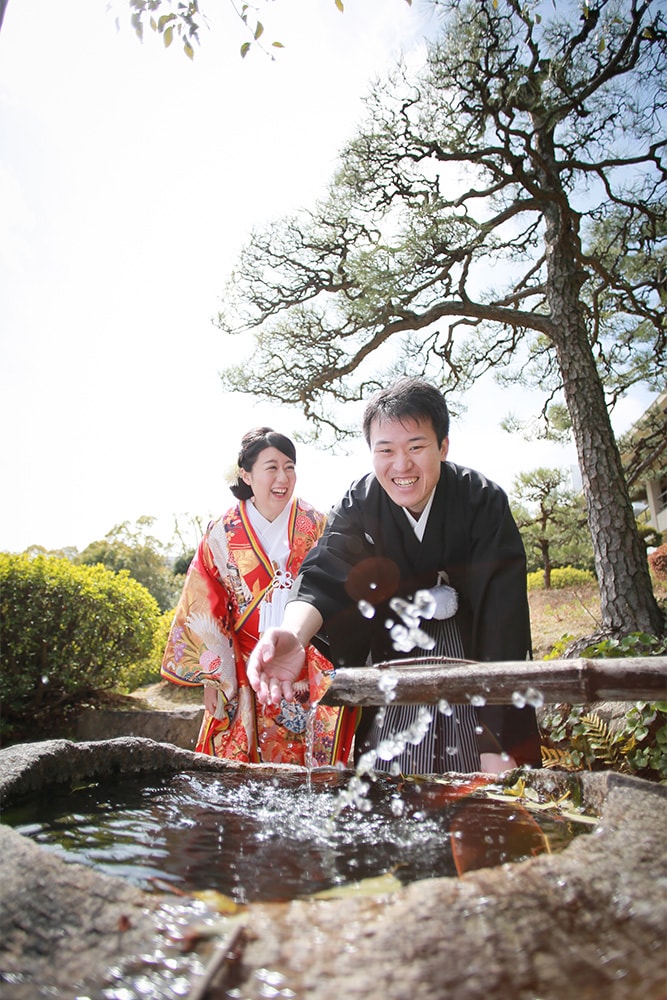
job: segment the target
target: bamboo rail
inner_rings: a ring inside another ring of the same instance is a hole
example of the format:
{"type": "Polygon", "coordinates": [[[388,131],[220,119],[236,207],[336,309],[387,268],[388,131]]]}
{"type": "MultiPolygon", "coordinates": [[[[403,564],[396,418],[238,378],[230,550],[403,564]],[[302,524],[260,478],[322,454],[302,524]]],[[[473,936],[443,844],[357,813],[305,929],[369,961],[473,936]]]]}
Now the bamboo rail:
{"type": "Polygon", "coordinates": [[[395,704],[434,704],[444,699],[453,704],[467,703],[474,695],[483,697],[486,704],[510,704],[514,693],[529,694],[528,703],[535,703],[531,689],[539,693],[536,702],[580,704],[605,701],[667,700],[667,656],[630,658],[592,659],[578,658],[548,661],[464,662],[435,657],[384,662],[371,667],[339,668],[321,703],[326,705],[358,706],[382,705],[390,701],[395,704]],[[395,677],[396,682],[391,691],[393,697],[387,698],[387,681],[393,682],[395,677]]]}

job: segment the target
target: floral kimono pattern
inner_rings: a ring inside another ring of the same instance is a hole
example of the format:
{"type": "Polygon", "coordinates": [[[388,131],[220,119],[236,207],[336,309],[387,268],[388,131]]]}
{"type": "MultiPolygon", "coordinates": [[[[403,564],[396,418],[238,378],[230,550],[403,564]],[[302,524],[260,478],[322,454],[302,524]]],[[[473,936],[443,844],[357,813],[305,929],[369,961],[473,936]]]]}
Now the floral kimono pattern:
{"type": "Polygon", "coordinates": [[[213,715],[206,709],[196,746],[196,751],[239,761],[323,765],[348,761],[357,712],[317,704],[331,682],[333,665],[312,645],[307,646],[305,666],[295,685],[296,702],[282,702],[280,706],[260,706],[248,682],[245,664],[259,636],[260,605],[272,601],[276,591],[291,586],[308,551],[317,543],[326,519],[309,504],[293,498],[288,521],[289,554],[285,573],[272,565],[247,514],[245,501],[241,501],[208,527],[189,568],[167,642],[161,672],[169,681],[184,685],[212,685],[217,693],[217,707],[213,715]],[[309,744],[313,758],[307,761],[309,744]]]}

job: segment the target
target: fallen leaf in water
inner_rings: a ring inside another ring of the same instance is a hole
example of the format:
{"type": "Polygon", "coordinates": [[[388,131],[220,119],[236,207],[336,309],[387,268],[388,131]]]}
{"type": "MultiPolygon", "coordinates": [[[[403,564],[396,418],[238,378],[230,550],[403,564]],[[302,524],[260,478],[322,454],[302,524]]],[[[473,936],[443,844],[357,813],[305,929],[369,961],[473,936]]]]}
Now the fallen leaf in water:
{"type": "Polygon", "coordinates": [[[236,914],[239,910],[239,905],[230,897],[215,890],[212,889],[193,892],[192,896],[202,902],[211,909],[223,914],[236,914]]]}
{"type": "Polygon", "coordinates": [[[601,821],[599,817],[584,814],[576,812],[559,809],[559,815],[563,818],[571,821],[583,823],[591,825],[597,825],[601,821]]]}
{"type": "Polygon", "coordinates": [[[312,899],[328,899],[343,898],[353,896],[371,896],[385,894],[403,888],[402,884],[393,873],[388,872],[380,876],[372,877],[317,892],[305,898],[312,899]]]}

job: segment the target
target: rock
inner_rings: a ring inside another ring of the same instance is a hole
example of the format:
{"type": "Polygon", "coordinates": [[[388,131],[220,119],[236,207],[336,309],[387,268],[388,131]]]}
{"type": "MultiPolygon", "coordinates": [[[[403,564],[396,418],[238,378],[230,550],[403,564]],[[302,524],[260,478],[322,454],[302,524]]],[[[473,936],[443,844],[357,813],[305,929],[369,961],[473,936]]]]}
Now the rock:
{"type": "Polygon", "coordinates": [[[87,708],[77,717],[76,732],[76,739],[82,741],[111,739],[124,736],[149,738],[157,742],[166,742],[182,748],[194,750],[203,715],[203,707],[184,706],[176,709],[163,710],[138,708],[129,710],[98,708],[87,708]]]}
{"type": "MultiPolygon", "coordinates": [[[[558,793],[576,784],[586,807],[601,817],[592,835],[577,838],[560,854],[468,873],[463,878],[422,880],[382,897],[350,897],[247,906],[235,920],[245,931],[232,960],[222,964],[243,997],[253,1000],[268,996],[267,976],[301,1000],[331,1000],[339,996],[389,1000],[432,1000],[433,996],[469,1000],[581,1000],[664,1000],[667,966],[667,868],[664,857],[667,822],[667,790],[658,785],[609,773],[560,774],[552,771],[525,775],[530,785],[558,793]]],[[[4,904],[0,916],[0,962],[3,1000],[33,1000],[40,996],[101,999],[112,982],[118,996],[173,996],[165,985],[177,974],[185,979],[178,995],[192,995],[211,954],[210,948],[175,957],[166,930],[173,901],[138,891],[124,882],[63,861],[6,828],[0,828],[4,904]],[[157,954],[168,955],[163,992],[141,993],[135,984],[140,976],[159,978],[157,954]]],[[[252,765],[238,765],[141,739],[120,739],[98,743],[46,742],[0,750],[0,793],[7,804],[44,792],[54,783],[146,771],[208,770],[259,773],[252,765]]],[[[178,900],[186,920],[220,920],[193,900],[178,900]]],[[[304,781],[304,769],[277,766],[258,769],[293,782],[304,781]]],[[[226,995],[230,979],[207,994],[209,1000],[226,995]]]]}

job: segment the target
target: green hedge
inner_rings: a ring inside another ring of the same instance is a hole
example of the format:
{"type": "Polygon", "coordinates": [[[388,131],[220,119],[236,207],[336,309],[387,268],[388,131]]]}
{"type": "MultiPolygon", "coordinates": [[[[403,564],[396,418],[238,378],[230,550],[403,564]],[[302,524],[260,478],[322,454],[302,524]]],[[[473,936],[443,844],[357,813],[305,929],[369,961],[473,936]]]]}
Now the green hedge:
{"type": "Polygon", "coordinates": [[[51,704],[83,697],[88,693],[116,686],[120,671],[149,656],[160,616],[157,603],[147,590],[124,571],[116,574],[101,566],[77,566],[65,559],[0,553],[0,696],[5,717],[24,717],[51,704]]]}
{"type": "Polygon", "coordinates": [[[147,685],[159,682],[161,678],[160,671],[169,633],[174,617],[173,609],[162,614],[158,620],[153,637],[151,649],[147,657],[128,666],[118,671],[115,689],[123,693],[128,693],[147,685]]]}
{"type": "MultiPolygon", "coordinates": [[[[595,575],[589,571],[569,566],[551,569],[551,589],[562,589],[585,585],[596,581],[595,575]]],[[[544,572],[541,570],[527,574],[527,582],[528,590],[544,588],[544,572]]]]}

